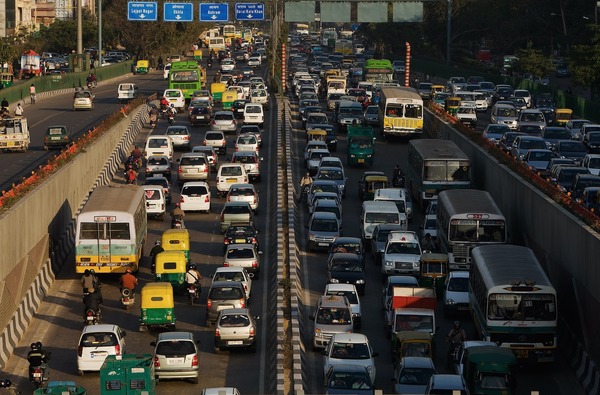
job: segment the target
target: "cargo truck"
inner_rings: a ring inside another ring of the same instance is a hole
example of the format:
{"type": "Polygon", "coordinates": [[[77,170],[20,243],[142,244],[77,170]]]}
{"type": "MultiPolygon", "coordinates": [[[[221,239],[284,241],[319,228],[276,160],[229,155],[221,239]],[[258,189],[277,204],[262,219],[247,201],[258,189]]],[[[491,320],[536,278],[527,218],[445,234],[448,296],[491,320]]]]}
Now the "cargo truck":
{"type": "Polygon", "coordinates": [[[348,126],[347,130],[347,160],[348,166],[354,166],[363,165],[372,166],[373,164],[375,151],[374,136],[374,129],[370,126],[348,126]]]}

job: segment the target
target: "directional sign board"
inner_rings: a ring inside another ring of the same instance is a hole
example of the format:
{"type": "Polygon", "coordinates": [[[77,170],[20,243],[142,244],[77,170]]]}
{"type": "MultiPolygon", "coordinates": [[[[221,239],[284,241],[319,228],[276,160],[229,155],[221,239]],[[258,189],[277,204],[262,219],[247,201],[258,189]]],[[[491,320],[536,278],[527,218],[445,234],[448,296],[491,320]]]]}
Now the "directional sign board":
{"type": "Polygon", "coordinates": [[[164,3],[164,18],[163,18],[165,22],[192,22],[194,18],[193,17],[193,3],[164,3]]]}
{"type": "Polygon", "coordinates": [[[228,16],[229,12],[228,3],[200,3],[200,21],[224,22],[229,20],[228,16]]]}
{"type": "Polygon", "coordinates": [[[236,20],[264,20],[264,3],[236,3],[235,6],[236,20]]]}
{"type": "Polygon", "coordinates": [[[133,21],[157,21],[157,17],[158,11],[157,2],[128,2],[128,20],[133,21]]]}

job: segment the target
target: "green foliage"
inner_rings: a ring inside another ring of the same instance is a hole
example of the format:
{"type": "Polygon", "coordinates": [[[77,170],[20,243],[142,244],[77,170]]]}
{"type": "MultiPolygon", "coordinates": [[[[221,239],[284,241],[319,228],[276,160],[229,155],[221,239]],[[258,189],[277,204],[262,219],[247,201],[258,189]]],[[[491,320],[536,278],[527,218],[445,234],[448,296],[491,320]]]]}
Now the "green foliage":
{"type": "Polygon", "coordinates": [[[590,43],[573,46],[570,53],[570,67],[572,76],[575,84],[582,86],[590,86],[593,98],[599,97],[600,89],[600,30],[597,25],[588,25],[590,43]]]}
{"type": "Polygon", "coordinates": [[[12,60],[16,58],[19,52],[18,52],[16,47],[5,39],[1,41],[0,42],[0,63],[9,62],[7,63],[12,63],[12,60]]]}
{"type": "Polygon", "coordinates": [[[546,76],[550,74],[555,68],[550,59],[542,53],[542,51],[538,49],[534,49],[532,43],[528,41],[526,49],[518,50],[517,56],[519,59],[515,66],[515,71],[523,73],[531,73],[539,77],[546,76]]]}
{"type": "MultiPolygon", "coordinates": [[[[26,41],[26,47],[39,52],[47,51],[63,53],[68,53],[77,48],[77,19],[72,20],[57,20],[49,26],[41,26],[40,30],[32,34],[26,41]]],[[[82,17],[82,38],[84,48],[93,46],[97,46],[97,37],[98,37],[96,17],[92,15],[88,9],[83,9],[82,17]]]]}

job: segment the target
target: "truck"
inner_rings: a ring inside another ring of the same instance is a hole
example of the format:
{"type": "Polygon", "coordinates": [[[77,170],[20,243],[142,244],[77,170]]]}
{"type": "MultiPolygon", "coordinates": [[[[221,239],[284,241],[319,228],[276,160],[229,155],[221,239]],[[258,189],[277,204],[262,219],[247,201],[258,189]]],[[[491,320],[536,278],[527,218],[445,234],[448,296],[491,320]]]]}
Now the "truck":
{"type": "Polygon", "coordinates": [[[373,164],[375,152],[375,144],[374,129],[370,126],[356,126],[352,125],[347,127],[347,160],[348,166],[352,166],[365,165],[372,166],[373,164]]]}
{"type": "Polygon", "coordinates": [[[0,151],[19,151],[26,152],[30,143],[30,135],[26,118],[4,118],[0,120],[0,151]]]}
{"type": "Polygon", "coordinates": [[[434,289],[422,287],[394,287],[392,295],[385,309],[386,332],[388,337],[392,337],[392,348],[394,351],[397,347],[394,334],[404,331],[417,331],[429,333],[433,337],[436,331],[435,320],[436,294],[434,289]]]}
{"type": "Polygon", "coordinates": [[[22,52],[20,67],[21,65],[20,74],[20,78],[28,78],[40,76],[42,72],[41,56],[32,50],[22,52]]]}
{"type": "Polygon", "coordinates": [[[140,355],[132,354],[126,354],[122,355],[111,355],[107,356],[100,370],[100,395],[156,395],[156,383],[155,368],[152,354],[144,354],[140,355]]]}
{"type": "Polygon", "coordinates": [[[517,360],[514,354],[510,349],[496,346],[478,346],[465,349],[464,364],[462,372],[464,378],[470,390],[470,394],[493,395],[510,395],[516,393],[515,370],[517,366],[517,360]]]}

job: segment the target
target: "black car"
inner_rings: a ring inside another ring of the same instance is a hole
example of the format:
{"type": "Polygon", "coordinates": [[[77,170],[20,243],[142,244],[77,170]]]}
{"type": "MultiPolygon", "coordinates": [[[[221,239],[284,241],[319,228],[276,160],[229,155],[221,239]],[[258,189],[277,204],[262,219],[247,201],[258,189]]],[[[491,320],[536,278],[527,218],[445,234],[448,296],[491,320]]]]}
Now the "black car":
{"type": "Polygon", "coordinates": [[[588,132],[584,137],[583,142],[589,154],[590,153],[595,154],[600,153],[600,132],[588,132]]]}
{"type": "Polygon", "coordinates": [[[581,199],[584,189],[590,187],[600,187],[600,176],[595,175],[591,174],[576,174],[571,189],[572,194],[572,198],[577,199],[581,199]]]}
{"type": "Polygon", "coordinates": [[[514,91],[510,88],[500,88],[495,92],[493,94],[493,99],[494,103],[500,100],[509,100],[510,97],[513,96],[514,91]]]}
{"type": "Polygon", "coordinates": [[[44,138],[44,149],[61,149],[71,144],[72,143],[71,134],[67,126],[59,125],[48,127],[45,133],[44,138]]]}
{"type": "Polygon", "coordinates": [[[232,104],[232,108],[233,114],[236,119],[243,119],[245,114],[244,113],[244,109],[246,104],[246,100],[235,100],[232,104]]]}
{"type": "Polygon", "coordinates": [[[328,259],[328,266],[327,277],[328,283],[341,283],[354,284],[360,296],[364,295],[366,278],[363,264],[360,257],[356,254],[350,253],[335,253],[328,259]]]}
{"type": "Polygon", "coordinates": [[[361,259],[364,266],[365,260],[365,251],[363,247],[362,240],[356,237],[337,237],[330,246],[329,255],[329,259],[336,253],[350,253],[358,255],[361,259]]]}
{"type": "Polygon", "coordinates": [[[515,132],[506,132],[501,138],[499,142],[498,143],[499,146],[505,153],[510,154],[512,145],[516,137],[526,135],[525,133],[515,132]]]}
{"type": "Polygon", "coordinates": [[[581,141],[567,140],[558,141],[555,147],[555,151],[558,157],[562,157],[572,159],[579,165],[580,165],[587,152],[585,145],[581,141]]]}
{"type": "Polygon", "coordinates": [[[188,116],[189,123],[193,126],[197,126],[201,124],[207,125],[211,123],[212,119],[212,110],[208,107],[194,107],[188,116]]]}
{"type": "Polygon", "coordinates": [[[224,249],[227,249],[227,246],[233,244],[254,244],[258,251],[259,247],[258,235],[259,231],[252,224],[242,223],[232,223],[227,229],[224,236],[224,249]]]}

